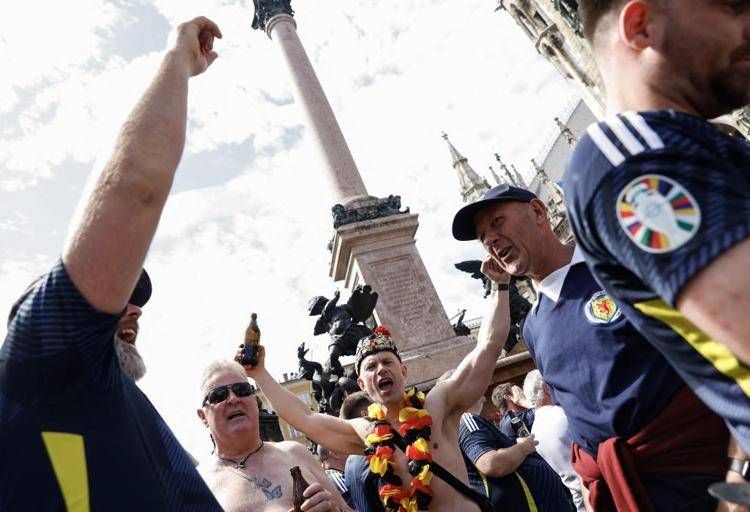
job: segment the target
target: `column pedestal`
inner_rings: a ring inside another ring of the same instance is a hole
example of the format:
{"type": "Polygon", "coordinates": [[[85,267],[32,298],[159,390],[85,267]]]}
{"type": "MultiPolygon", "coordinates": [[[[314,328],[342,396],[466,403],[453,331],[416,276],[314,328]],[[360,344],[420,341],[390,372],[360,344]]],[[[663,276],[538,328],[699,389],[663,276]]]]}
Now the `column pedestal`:
{"type": "Polygon", "coordinates": [[[403,213],[380,218],[347,224],[337,228],[332,247],[331,277],[336,281],[344,280],[344,287],[351,289],[361,284],[369,284],[380,296],[374,314],[377,323],[388,326],[399,347],[404,363],[409,367],[408,382],[414,384],[429,381],[439,376],[445,371],[458,365],[461,360],[475,345],[475,340],[465,336],[456,336],[416,247],[414,238],[418,225],[418,214],[403,213]]]}

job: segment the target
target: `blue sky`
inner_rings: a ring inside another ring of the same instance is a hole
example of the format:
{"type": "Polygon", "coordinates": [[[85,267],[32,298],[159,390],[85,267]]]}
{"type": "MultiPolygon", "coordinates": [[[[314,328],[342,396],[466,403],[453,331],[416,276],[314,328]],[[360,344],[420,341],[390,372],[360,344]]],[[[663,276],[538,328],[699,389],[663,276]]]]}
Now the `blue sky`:
{"type": "MultiPolygon", "coordinates": [[[[207,457],[211,444],[195,415],[198,375],[210,360],[233,355],[251,311],[257,311],[273,374],[296,370],[295,346],[305,340],[322,360],[327,340],[312,337],[314,319],[307,316],[305,305],[313,295],[331,295],[337,286],[328,278],[332,196],[292,95],[288,74],[276,47],[264,34],[251,30],[252,1],[82,0],[75,2],[17,2],[5,7],[0,26],[0,178],[0,310],[5,311],[33,276],[46,271],[59,255],[71,217],[90,172],[101,169],[122,122],[155,71],[173,26],[200,13],[217,21],[225,37],[215,45],[220,57],[206,74],[191,80],[187,147],[146,265],[154,281],[154,295],[144,311],[138,345],[149,367],[141,385],[187,448],[199,458],[207,457]]],[[[397,194],[421,219],[416,243],[449,316],[469,307],[467,318],[482,314],[481,285],[452,268],[454,262],[482,257],[479,245],[455,242],[450,235],[450,219],[461,205],[458,184],[441,132],[445,130],[478,172],[485,174],[497,151],[529,177],[529,159],[537,154],[559,113],[575,93],[537,52],[506,12],[495,12],[492,0],[415,0],[383,3],[360,0],[299,0],[294,3],[300,36],[327,94],[371,195],[397,194]]]]}

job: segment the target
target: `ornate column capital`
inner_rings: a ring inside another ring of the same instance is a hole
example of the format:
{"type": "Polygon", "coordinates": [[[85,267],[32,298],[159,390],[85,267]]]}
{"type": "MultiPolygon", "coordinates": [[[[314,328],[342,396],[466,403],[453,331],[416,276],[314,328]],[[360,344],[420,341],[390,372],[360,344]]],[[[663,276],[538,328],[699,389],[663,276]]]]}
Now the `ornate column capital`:
{"type": "Polygon", "coordinates": [[[291,6],[291,0],[253,0],[254,4],[254,15],[252,23],[252,28],[254,29],[265,30],[267,22],[276,15],[285,14],[293,16],[294,12],[291,6]]]}

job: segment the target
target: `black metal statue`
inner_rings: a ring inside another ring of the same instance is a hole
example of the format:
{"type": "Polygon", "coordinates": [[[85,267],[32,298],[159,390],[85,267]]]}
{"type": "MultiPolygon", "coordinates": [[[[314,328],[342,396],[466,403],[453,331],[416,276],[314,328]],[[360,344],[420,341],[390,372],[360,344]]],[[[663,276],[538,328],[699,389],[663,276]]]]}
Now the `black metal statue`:
{"type": "MultiPolygon", "coordinates": [[[[511,278],[509,289],[510,329],[504,348],[506,353],[510,351],[518,342],[522,336],[523,323],[527,314],[531,308],[531,304],[518,292],[516,281],[530,281],[525,277],[514,277],[511,278]]],[[[479,279],[482,281],[484,289],[484,298],[488,296],[491,290],[491,281],[481,271],[482,260],[467,260],[454,265],[457,269],[470,274],[472,278],[479,279]]]]}
{"type": "Polygon", "coordinates": [[[453,324],[453,328],[456,335],[461,336],[468,336],[471,332],[469,327],[463,322],[466,313],[466,309],[463,309],[459,314],[455,324],[453,324]]]}
{"type": "Polygon", "coordinates": [[[408,207],[403,211],[401,211],[401,197],[397,195],[390,195],[386,198],[379,198],[372,204],[354,209],[347,209],[342,204],[337,204],[332,207],[333,223],[334,229],[343,225],[396,215],[410,212],[408,207]]]}
{"type": "Polygon", "coordinates": [[[254,6],[254,15],[252,23],[252,28],[255,29],[265,30],[266,24],[274,15],[283,14],[293,15],[294,11],[291,7],[291,0],[253,0],[254,6]]]}
{"type": "Polygon", "coordinates": [[[309,350],[305,348],[304,341],[298,348],[297,352],[299,363],[300,377],[312,381],[313,395],[318,403],[318,408],[321,413],[337,415],[345,398],[348,393],[359,391],[355,369],[351,369],[345,376],[336,376],[326,369],[319,363],[307,360],[305,356],[309,350]]]}
{"type": "Polygon", "coordinates": [[[321,296],[314,297],[308,304],[309,316],[320,316],[315,325],[314,335],[318,335],[328,332],[331,338],[331,343],[329,347],[329,358],[325,365],[324,371],[340,377],[344,376],[343,369],[339,361],[340,356],[354,355],[359,340],[373,331],[363,323],[372,315],[377,302],[378,296],[369,285],[356,287],[346,304],[339,304],[340,292],[336,291],[332,299],[321,296]]]}

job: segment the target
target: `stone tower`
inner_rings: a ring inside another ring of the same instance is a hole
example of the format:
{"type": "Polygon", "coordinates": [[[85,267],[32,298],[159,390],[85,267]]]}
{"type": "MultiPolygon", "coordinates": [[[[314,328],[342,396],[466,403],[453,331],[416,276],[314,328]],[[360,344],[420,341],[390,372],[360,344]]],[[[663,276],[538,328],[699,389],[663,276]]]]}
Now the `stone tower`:
{"type": "Polygon", "coordinates": [[[532,42],[539,53],[549,60],[560,73],[578,87],[585,102],[596,116],[601,118],[604,112],[604,92],[603,85],[589,46],[583,38],[577,10],[579,3],[575,0],[497,0],[497,10],[504,10],[512,17],[532,42]]]}
{"type": "Polygon", "coordinates": [[[429,384],[446,370],[454,367],[475,345],[470,338],[456,335],[416,247],[414,237],[418,227],[418,215],[401,210],[400,196],[378,198],[369,195],[321,85],[297,33],[290,0],[254,0],[255,8],[253,28],[262,30],[277,44],[291,77],[295,100],[304,111],[308,128],[320,153],[324,171],[338,202],[332,209],[335,234],[331,244],[332,257],[329,275],[336,281],[342,281],[345,287],[351,289],[361,284],[368,284],[380,295],[374,314],[376,322],[388,326],[399,346],[402,359],[409,368],[409,384],[429,384]]]}
{"type": "Polygon", "coordinates": [[[458,175],[462,198],[465,203],[470,203],[479,200],[487,190],[491,188],[489,184],[485,178],[479,176],[468,163],[468,159],[461,154],[453,145],[450,141],[447,134],[443,132],[442,136],[448,145],[452,160],[452,165],[458,175]]]}

